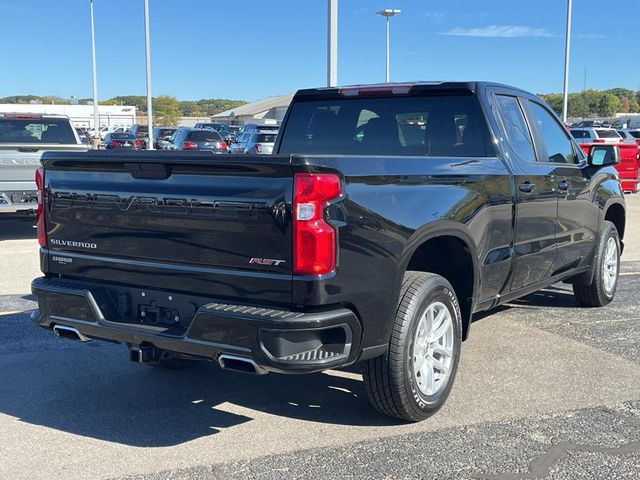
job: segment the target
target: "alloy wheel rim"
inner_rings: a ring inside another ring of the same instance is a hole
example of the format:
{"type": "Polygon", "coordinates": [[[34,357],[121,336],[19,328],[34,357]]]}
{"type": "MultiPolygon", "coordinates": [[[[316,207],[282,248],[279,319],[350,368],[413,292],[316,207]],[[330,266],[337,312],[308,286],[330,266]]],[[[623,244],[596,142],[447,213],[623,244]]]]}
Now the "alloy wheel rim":
{"type": "Polygon", "coordinates": [[[424,395],[431,396],[439,392],[448,384],[451,374],[453,359],[454,335],[452,315],[448,307],[440,302],[435,302],[429,305],[421,317],[414,335],[413,354],[411,360],[413,376],[419,389],[424,395]]]}
{"type": "Polygon", "coordinates": [[[617,244],[614,238],[609,238],[606,245],[602,269],[604,287],[607,294],[611,294],[614,290],[617,281],[618,271],[618,257],[617,253],[618,249],[617,244]]]}

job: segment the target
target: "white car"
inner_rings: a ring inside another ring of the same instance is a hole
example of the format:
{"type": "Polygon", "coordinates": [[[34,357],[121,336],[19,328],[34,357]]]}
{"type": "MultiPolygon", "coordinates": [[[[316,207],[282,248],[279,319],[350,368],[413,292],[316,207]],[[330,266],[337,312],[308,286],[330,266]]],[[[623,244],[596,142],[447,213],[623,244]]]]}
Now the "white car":
{"type": "Polygon", "coordinates": [[[570,129],[572,136],[576,139],[578,143],[603,143],[614,144],[621,143],[623,140],[622,136],[614,129],[610,128],[586,127],[588,128],[572,128],[570,129]]]}
{"type": "Polygon", "coordinates": [[[640,146],[640,129],[631,130],[626,129],[622,130],[616,130],[622,137],[625,143],[629,143],[633,144],[634,143],[640,146]]]}

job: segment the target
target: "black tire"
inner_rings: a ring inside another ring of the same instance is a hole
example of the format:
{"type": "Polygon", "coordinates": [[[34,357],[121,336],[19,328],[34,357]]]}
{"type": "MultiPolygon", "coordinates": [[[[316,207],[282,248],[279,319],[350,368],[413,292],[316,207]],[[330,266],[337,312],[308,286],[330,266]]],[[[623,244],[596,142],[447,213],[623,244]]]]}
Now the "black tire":
{"type": "Polygon", "coordinates": [[[614,298],[618,282],[618,275],[620,268],[620,241],[617,229],[614,224],[608,221],[604,221],[602,229],[599,236],[597,248],[594,258],[594,272],[592,280],[590,284],[573,284],[573,289],[575,298],[580,306],[587,307],[601,307],[610,303],[614,298]],[[606,258],[606,250],[610,239],[614,240],[616,245],[617,261],[615,283],[612,289],[607,290],[605,283],[604,265],[606,258]]]}
{"type": "Polygon", "coordinates": [[[457,298],[451,285],[446,279],[438,275],[431,273],[408,271],[404,277],[388,351],[383,355],[365,362],[363,370],[363,378],[367,395],[374,408],[385,415],[412,422],[424,420],[438,411],[447,399],[454,381],[459,360],[462,331],[462,318],[457,298]],[[453,328],[453,346],[448,381],[430,397],[421,391],[413,374],[414,350],[414,336],[421,318],[428,307],[437,302],[443,303],[450,312],[453,328]]]}

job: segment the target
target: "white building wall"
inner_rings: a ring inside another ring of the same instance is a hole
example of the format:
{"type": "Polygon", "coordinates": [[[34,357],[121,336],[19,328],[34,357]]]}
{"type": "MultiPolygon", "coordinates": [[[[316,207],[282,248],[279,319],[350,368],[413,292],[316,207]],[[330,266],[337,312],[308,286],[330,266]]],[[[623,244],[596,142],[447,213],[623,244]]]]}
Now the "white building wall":
{"type": "MultiPolygon", "coordinates": [[[[24,113],[47,114],[56,114],[67,115],[76,127],[80,127],[93,129],[94,125],[94,116],[93,105],[23,104],[0,104],[0,113],[24,113]]],[[[135,123],[136,115],[136,108],[133,106],[117,106],[99,105],[98,108],[100,127],[110,127],[115,128],[122,127],[127,128],[135,123]]]]}

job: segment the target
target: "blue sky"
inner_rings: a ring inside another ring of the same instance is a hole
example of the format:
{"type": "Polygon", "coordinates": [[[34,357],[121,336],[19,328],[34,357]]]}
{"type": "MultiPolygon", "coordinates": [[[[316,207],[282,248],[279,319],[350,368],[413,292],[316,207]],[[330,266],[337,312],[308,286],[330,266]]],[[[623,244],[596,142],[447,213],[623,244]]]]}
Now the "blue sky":
{"type": "MultiPolygon", "coordinates": [[[[538,93],[561,92],[566,1],[558,0],[339,0],[339,84],[380,82],[384,80],[384,20],[373,13],[383,8],[399,8],[403,12],[392,20],[391,81],[454,79],[483,79],[512,84],[538,93]]],[[[326,83],[326,0],[150,0],[153,95],[168,94],[183,99],[221,97],[250,100],[326,83]]],[[[3,40],[0,96],[27,94],[91,97],[91,60],[88,0],[0,0],[0,28],[3,40]]],[[[613,8],[605,7],[602,0],[574,0],[571,78],[570,90],[582,90],[586,66],[588,87],[605,88],[620,86],[640,90],[640,65],[634,40],[638,29],[637,0],[618,0],[613,8]]],[[[95,0],[99,99],[145,92],[143,0],[95,0]]]]}

